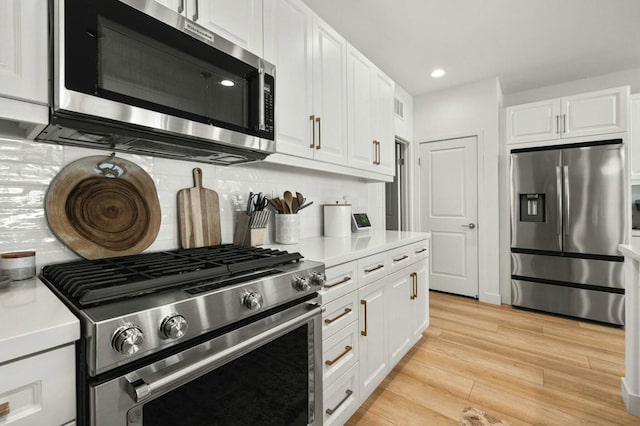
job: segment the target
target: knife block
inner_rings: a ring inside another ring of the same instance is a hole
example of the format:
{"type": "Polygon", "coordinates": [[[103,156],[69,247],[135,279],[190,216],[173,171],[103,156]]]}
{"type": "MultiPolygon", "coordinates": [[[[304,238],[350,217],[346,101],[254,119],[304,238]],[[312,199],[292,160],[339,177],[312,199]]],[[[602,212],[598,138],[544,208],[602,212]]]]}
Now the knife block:
{"type": "Polygon", "coordinates": [[[234,244],[247,247],[264,245],[268,243],[267,236],[267,226],[270,215],[270,211],[265,211],[253,212],[249,215],[242,211],[238,211],[236,214],[236,224],[234,232],[234,244]]]}

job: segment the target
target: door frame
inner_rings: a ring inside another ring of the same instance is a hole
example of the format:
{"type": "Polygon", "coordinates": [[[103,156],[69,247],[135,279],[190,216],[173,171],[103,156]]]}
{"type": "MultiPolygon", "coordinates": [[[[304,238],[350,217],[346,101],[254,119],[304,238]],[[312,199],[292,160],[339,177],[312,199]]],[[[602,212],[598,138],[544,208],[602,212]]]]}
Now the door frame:
{"type": "MultiPolygon", "coordinates": [[[[499,305],[501,304],[500,285],[498,278],[499,268],[498,264],[499,256],[495,254],[496,261],[491,263],[489,258],[491,235],[499,233],[499,209],[498,190],[495,186],[491,187],[487,181],[486,177],[485,158],[496,159],[494,166],[498,167],[497,152],[493,156],[485,151],[484,132],[480,129],[473,129],[465,131],[438,135],[432,135],[426,138],[421,138],[418,144],[469,137],[475,137],[477,141],[478,203],[477,207],[478,223],[478,301],[499,305]]],[[[414,163],[413,168],[414,172],[413,177],[414,186],[412,194],[414,199],[419,200],[421,189],[423,184],[420,179],[419,151],[419,144],[413,155],[414,163]]],[[[415,230],[421,230],[422,213],[420,203],[414,203],[413,211],[417,212],[414,222],[415,230]]]]}

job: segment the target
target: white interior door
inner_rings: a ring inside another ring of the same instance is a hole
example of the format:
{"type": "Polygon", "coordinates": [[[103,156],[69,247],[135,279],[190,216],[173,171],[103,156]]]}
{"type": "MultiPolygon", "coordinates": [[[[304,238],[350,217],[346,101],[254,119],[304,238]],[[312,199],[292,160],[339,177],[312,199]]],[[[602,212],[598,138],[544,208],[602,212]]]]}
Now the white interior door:
{"type": "Polygon", "coordinates": [[[477,177],[477,137],[467,137],[420,144],[420,164],[421,182],[420,186],[421,230],[431,233],[431,257],[429,283],[431,289],[473,297],[478,297],[477,177]]]}

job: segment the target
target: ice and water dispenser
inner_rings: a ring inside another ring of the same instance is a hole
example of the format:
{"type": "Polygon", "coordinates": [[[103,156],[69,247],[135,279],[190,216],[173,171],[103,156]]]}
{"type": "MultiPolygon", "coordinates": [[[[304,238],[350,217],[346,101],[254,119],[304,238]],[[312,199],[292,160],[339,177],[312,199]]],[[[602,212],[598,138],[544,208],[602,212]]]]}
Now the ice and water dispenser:
{"type": "Polygon", "coordinates": [[[520,194],[520,222],[545,222],[545,193],[529,193],[527,194],[520,194]]]}

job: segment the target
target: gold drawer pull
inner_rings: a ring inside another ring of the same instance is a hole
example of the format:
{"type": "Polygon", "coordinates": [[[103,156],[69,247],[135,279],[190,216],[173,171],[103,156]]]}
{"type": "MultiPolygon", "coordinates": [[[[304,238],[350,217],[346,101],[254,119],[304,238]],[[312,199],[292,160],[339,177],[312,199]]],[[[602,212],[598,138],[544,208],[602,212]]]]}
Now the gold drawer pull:
{"type": "Polygon", "coordinates": [[[10,404],[7,400],[7,402],[1,403],[0,406],[0,416],[5,416],[9,414],[10,412],[10,404]]]}
{"type": "Polygon", "coordinates": [[[364,270],[365,273],[369,273],[380,269],[384,267],[384,265],[382,264],[380,264],[375,267],[367,269],[364,270]]]}
{"type": "Polygon", "coordinates": [[[315,146],[315,115],[310,115],[309,118],[311,122],[311,137],[312,135],[311,141],[310,148],[314,148],[315,146]]]}
{"type": "Polygon", "coordinates": [[[419,250],[417,250],[416,249],[415,254],[419,254],[427,251],[427,248],[423,248],[419,250]]]}
{"type": "Polygon", "coordinates": [[[336,317],[332,319],[326,319],[324,320],[325,324],[330,324],[341,318],[346,315],[352,311],[351,308],[345,308],[344,312],[336,317]]]}
{"type": "Polygon", "coordinates": [[[322,287],[327,288],[331,288],[336,286],[347,282],[351,280],[351,278],[350,276],[346,276],[341,280],[335,283],[331,284],[326,284],[322,287]]]}
{"type": "Polygon", "coordinates": [[[364,306],[364,329],[365,330],[361,331],[361,335],[366,337],[367,335],[367,301],[362,299],[360,303],[364,306]]]}
{"type": "Polygon", "coordinates": [[[326,360],[325,363],[326,365],[330,366],[337,362],[339,360],[349,352],[353,349],[352,347],[347,345],[346,347],[345,345],[345,350],[333,360],[326,360]]]}
{"type": "Polygon", "coordinates": [[[346,395],[333,409],[329,408],[325,410],[328,415],[332,415],[335,411],[337,411],[342,404],[353,394],[353,391],[352,391],[348,389],[346,391],[346,395]]]}
{"type": "Polygon", "coordinates": [[[404,255],[398,258],[393,259],[393,262],[399,262],[408,258],[410,256],[406,255],[404,255]]]}

